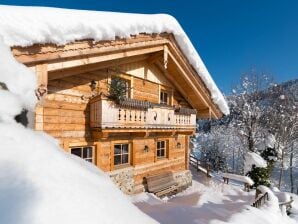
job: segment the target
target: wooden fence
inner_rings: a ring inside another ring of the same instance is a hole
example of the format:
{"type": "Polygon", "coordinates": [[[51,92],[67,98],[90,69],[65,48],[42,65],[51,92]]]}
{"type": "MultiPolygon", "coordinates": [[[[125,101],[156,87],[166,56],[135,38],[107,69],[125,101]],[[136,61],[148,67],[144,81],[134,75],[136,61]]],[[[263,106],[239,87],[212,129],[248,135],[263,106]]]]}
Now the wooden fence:
{"type": "Polygon", "coordinates": [[[201,171],[205,173],[207,176],[208,177],[212,177],[212,175],[210,173],[211,167],[210,163],[206,161],[200,160],[194,156],[192,155],[190,155],[190,157],[189,161],[192,166],[196,168],[197,172],[201,171]]]}
{"type": "Polygon", "coordinates": [[[269,200],[269,196],[267,192],[264,194],[260,194],[259,196],[252,205],[253,207],[258,208],[259,208],[265,204],[265,202],[269,200]]]}

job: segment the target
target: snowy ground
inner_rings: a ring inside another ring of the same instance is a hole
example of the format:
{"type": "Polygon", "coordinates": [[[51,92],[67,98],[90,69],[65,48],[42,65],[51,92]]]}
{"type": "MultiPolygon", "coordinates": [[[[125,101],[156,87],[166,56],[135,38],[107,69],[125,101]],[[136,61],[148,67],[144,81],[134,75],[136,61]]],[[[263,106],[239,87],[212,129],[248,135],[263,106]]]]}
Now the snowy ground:
{"type": "Polygon", "coordinates": [[[132,197],[132,200],[137,207],[160,223],[182,224],[196,224],[194,223],[204,224],[231,223],[235,223],[239,224],[246,223],[278,224],[297,223],[298,217],[296,214],[296,221],[285,216],[283,216],[279,210],[272,210],[272,208],[257,209],[250,206],[254,200],[254,191],[248,193],[243,191],[241,186],[223,184],[220,180],[212,179],[208,179],[202,175],[198,175],[193,171],[193,184],[190,188],[174,197],[164,200],[160,200],[151,194],[143,193],[132,197]]]}

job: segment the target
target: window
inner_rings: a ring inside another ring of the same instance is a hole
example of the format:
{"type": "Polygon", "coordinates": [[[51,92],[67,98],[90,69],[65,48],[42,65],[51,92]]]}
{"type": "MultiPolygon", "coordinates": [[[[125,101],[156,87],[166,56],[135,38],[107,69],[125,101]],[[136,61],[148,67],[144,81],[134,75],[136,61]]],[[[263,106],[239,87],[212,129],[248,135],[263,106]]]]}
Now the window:
{"type": "Polygon", "coordinates": [[[129,144],[114,144],[114,165],[120,165],[129,164],[129,144]]]}
{"type": "Polygon", "coordinates": [[[87,147],[77,147],[71,148],[71,154],[75,155],[82,158],[83,159],[89,162],[93,163],[94,160],[93,155],[94,155],[93,151],[93,147],[89,146],[87,147]]]}
{"type": "Polygon", "coordinates": [[[158,141],[157,144],[157,158],[165,158],[166,156],[166,141],[158,141]]]}
{"type": "Polygon", "coordinates": [[[115,96],[121,97],[130,98],[130,81],[126,79],[118,77],[119,76],[114,76],[113,78],[112,76],[110,87],[110,95],[115,96]]]}
{"type": "Polygon", "coordinates": [[[161,91],[160,94],[160,104],[167,104],[165,105],[169,104],[169,99],[168,101],[169,96],[168,98],[168,93],[167,93],[163,91],[161,91]]]}

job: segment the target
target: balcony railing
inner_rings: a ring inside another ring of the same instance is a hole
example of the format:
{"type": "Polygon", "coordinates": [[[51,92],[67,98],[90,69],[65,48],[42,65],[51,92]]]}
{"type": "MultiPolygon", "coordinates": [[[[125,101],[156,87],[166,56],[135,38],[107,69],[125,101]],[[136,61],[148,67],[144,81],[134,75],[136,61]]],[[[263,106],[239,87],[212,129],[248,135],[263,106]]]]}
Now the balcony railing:
{"type": "Polygon", "coordinates": [[[194,129],[196,126],[196,115],[193,110],[188,109],[179,111],[176,110],[172,107],[153,104],[143,101],[131,101],[124,103],[120,104],[116,104],[112,101],[105,99],[100,99],[96,100],[92,100],[90,104],[90,115],[91,120],[90,124],[92,128],[99,128],[103,129],[112,128],[130,128],[163,129],[194,129]]]}

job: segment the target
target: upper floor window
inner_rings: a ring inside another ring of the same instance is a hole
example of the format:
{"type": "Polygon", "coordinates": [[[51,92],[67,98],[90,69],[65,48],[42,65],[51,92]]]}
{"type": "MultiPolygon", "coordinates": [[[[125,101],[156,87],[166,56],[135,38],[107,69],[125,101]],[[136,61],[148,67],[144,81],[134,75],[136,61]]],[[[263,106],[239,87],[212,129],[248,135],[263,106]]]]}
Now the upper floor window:
{"type": "Polygon", "coordinates": [[[167,92],[163,91],[161,91],[160,94],[160,104],[163,104],[168,105],[169,103],[169,96],[167,92]]]}
{"type": "Polygon", "coordinates": [[[110,97],[111,98],[117,101],[120,101],[124,99],[125,98],[130,98],[130,81],[126,79],[115,76],[116,77],[112,77],[110,85],[109,93],[110,97]]]}
{"type": "Polygon", "coordinates": [[[89,162],[94,163],[94,148],[92,146],[88,146],[86,147],[75,147],[71,148],[71,154],[75,155],[82,158],[83,159],[89,162]]]}
{"type": "Polygon", "coordinates": [[[166,141],[157,141],[157,156],[158,160],[160,158],[165,158],[166,156],[166,141]]]}
{"type": "Polygon", "coordinates": [[[130,158],[130,149],[129,144],[114,144],[114,165],[122,165],[129,164],[130,158]]]}

